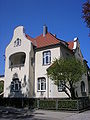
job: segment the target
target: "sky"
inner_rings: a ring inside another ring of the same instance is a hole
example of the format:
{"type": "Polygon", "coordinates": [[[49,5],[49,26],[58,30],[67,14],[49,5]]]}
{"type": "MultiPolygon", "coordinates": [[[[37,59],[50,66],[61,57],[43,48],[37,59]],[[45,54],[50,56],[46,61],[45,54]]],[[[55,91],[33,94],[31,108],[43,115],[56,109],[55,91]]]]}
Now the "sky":
{"type": "Polygon", "coordinates": [[[82,18],[82,6],[85,1],[86,3],[86,0],[0,0],[0,75],[3,75],[5,71],[5,56],[4,58],[5,53],[5,49],[6,47],[10,42],[13,36],[13,32],[16,26],[23,25],[25,29],[25,33],[29,35],[34,38],[39,35],[42,34],[43,26],[44,25],[46,24],[50,33],[55,34],[58,38],[66,41],[70,41],[74,39],[76,37],[78,37],[80,44],[81,51],[85,60],[89,61],[88,62],[89,68],[90,66],[90,37],[88,36],[89,32],[89,29],[87,28],[85,23],[83,19],[82,18]]]}

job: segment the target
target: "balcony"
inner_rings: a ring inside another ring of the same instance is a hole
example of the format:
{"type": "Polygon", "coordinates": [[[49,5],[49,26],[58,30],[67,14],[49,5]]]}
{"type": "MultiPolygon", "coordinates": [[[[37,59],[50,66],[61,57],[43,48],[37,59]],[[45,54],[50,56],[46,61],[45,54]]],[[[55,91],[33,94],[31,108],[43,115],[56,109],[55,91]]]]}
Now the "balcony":
{"type": "Polygon", "coordinates": [[[9,68],[12,68],[10,69],[17,67],[21,68],[22,67],[25,65],[26,54],[24,52],[21,52],[13,54],[9,57],[9,68]]]}

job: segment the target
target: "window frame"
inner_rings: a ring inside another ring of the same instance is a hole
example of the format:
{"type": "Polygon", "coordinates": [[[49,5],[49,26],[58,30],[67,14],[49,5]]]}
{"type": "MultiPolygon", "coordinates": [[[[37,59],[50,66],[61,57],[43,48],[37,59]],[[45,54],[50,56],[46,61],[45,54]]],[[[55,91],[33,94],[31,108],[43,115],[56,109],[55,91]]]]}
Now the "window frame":
{"type": "Polygon", "coordinates": [[[37,92],[45,92],[46,90],[46,78],[44,77],[39,77],[37,80],[37,92]],[[43,88],[43,89],[42,90],[42,88],[43,88]]]}
{"type": "Polygon", "coordinates": [[[51,63],[51,51],[49,49],[48,51],[44,51],[43,54],[42,66],[43,65],[50,65],[51,63]]]}

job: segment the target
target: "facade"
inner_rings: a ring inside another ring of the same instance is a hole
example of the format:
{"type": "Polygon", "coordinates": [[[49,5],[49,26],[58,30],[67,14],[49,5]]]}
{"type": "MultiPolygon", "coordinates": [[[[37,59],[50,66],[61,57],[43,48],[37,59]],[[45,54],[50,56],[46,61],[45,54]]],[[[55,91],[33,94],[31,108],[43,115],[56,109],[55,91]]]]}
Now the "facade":
{"type": "MultiPolygon", "coordinates": [[[[76,38],[72,41],[68,42],[66,42],[57,38],[56,35],[54,35],[48,32],[46,26],[43,26],[43,34],[35,38],[31,38],[29,35],[25,34],[24,27],[22,26],[18,26],[14,31],[13,37],[9,45],[7,46],[5,54],[6,59],[5,64],[5,70],[4,93],[4,97],[24,97],[33,98],[31,97],[40,98],[63,98],[68,97],[63,90],[63,86],[62,85],[58,86],[55,85],[52,80],[49,79],[47,75],[47,68],[51,66],[53,62],[54,59],[57,58],[61,57],[63,58],[67,57],[74,56],[82,61],[84,60],[80,50],[80,44],[78,40],[78,38],[76,38]]],[[[78,97],[84,96],[88,96],[89,94],[89,86],[88,82],[87,73],[86,74],[82,76],[82,78],[80,82],[76,83],[76,87],[77,86],[75,90],[78,97]]]]}

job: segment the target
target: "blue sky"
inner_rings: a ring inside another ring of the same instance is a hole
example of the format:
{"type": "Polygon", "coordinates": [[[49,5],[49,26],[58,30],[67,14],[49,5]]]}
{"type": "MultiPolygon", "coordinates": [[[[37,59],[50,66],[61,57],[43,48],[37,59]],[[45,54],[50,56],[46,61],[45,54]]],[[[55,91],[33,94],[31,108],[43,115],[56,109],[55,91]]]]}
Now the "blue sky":
{"type": "Polygon", "coordinates": [[[48,31],[52,33],[57,35],[57,37],[63,40],[68,41],[72,40],[76,37],[78,37],[79,38],[81,50],[84,57],[88,62],[89,67],[90,65],[90,37],[88,37],[89,30],[88,29],[82,19],[82,4],[87,0],[0,0],[0,75],[3,74],[4,74],[5,65],[4,56],[2,55],[5,55],[5,49],[11,40],[13,35],[13,31],[15,27],[19,25],[23,25],[26,33],[33,37],[35,37],[41,34],[43,25],[46,24],[48,27],[48,31]]]}

